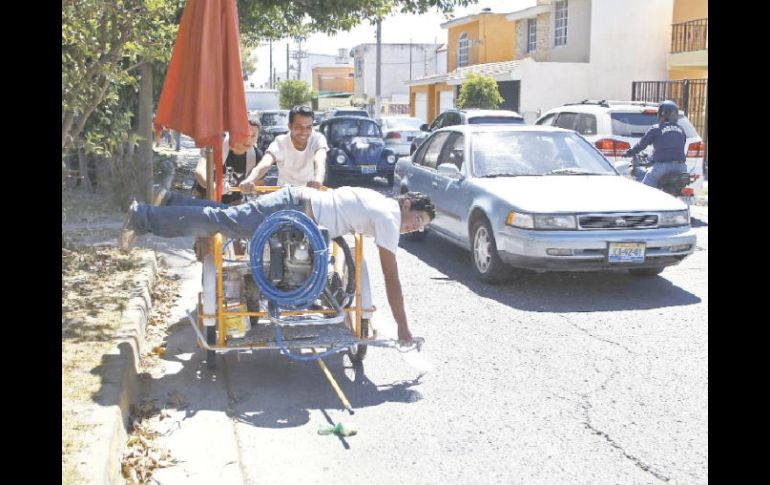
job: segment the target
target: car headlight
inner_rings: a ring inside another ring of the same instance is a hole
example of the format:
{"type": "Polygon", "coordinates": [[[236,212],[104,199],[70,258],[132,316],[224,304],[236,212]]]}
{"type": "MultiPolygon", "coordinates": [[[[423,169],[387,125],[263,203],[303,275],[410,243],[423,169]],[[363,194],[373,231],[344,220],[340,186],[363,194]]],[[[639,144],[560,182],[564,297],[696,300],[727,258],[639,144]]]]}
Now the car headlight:
{"type": "Polygon", "coordinates": [[[534,215],[512,211],[507,215],[506,223],[511,226],[528,229],[561,230],[573,230],[577,227],[575,215],[534,215]]]}
{"type": "Polygon", "coordinates": [[[339,164],[343,164],[346,162],[346,158],[345,155],[341,154],[338,154],[336,158],[336,162],[339,164]]]}
{"type": "Polygon", "coordinates": [[[534,215],[534,225],[536,229],[559,230],[571,230],[577,228],[576,217],[573,215],[534,215]]]}
{"type": "Polygon", "coordinates": [[[679,211],[661,212],[660,214],[658,223],[659,227],[665,227],[680,226],[689,225],[690,221],[689,218],[689,214],[687,210],[679,211]]]}
{"type": "Polygon", "coordinates": [[[396,161],[396,156],[392,154],[389,154],[386,159],[387,163],[392,164],[394,164],[396,161]]]}
{"type": "Polygon", "coordinates": [[[511,211],[508,215],[506,220],[506,224],[511,226],[523,228],[530,229],[534,228],[534,221],[532,216],[528,214],[511,211]]]}

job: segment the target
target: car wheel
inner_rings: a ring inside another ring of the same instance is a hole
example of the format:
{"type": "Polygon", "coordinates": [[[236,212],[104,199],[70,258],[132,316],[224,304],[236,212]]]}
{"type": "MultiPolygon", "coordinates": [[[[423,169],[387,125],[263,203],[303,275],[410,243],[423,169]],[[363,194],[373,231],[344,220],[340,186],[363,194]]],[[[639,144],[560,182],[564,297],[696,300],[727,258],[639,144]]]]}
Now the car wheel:
{"type": "Polygon", "coordinates": [[[656,276],[660,274],[664,269],[664,267],[660,267],[656,268],[648,268],[630,269],[629,272],[632,275],[646,277],[656,276]]]}
{"type": "Polygon", "coordinates": [[[506,268],[499,256],[496,246],[495,238],[489,223],[485,218],[480,218],[475,221],[472,226],[471,235],[472,248],[471,254],[473,267],[477,275],[483,282],[494,283],[501,281],[504,277],[506,268]]]}

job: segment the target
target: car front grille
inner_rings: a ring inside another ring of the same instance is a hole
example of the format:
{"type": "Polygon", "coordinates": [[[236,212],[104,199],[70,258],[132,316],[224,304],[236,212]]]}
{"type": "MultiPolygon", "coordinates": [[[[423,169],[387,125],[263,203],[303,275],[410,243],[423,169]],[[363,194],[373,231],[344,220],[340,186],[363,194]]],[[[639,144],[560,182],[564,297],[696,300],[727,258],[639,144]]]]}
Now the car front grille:
{"type": "Polygon", "coordinates": [[[609,214],[601,215],[593,214],[589,215],[578,216],[580,229],[592,230],[593,229],[638,229],[655,228],[658,224],[658,214],[609,214]]]}

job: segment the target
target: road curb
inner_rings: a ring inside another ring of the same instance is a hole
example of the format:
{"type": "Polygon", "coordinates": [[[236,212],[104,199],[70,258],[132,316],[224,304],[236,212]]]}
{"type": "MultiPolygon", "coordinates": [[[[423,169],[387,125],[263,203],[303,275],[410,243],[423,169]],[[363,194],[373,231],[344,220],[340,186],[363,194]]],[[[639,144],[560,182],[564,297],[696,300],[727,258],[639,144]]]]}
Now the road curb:
{"type": "Polygon", "coordinates": [[[121,474],[121,459],[125,449],[130,411],[138,394],[138,372],[139,356],[142,355],[145,330],[152,307],[151,292],[157,273],[157,260],[154,252],[148,252],[142,256],[141,269],[134,278],[131,297],[123,314],[121,324],[116,337],[115,346],[103,356],[99,371],[102,377],[102,384],[99,392],[92,398],[97,405],[88,424],[92,425],[90,441],[82,452],[86,458],[80,471],[86,484],[113,485],[126,483],[121,474]]]}

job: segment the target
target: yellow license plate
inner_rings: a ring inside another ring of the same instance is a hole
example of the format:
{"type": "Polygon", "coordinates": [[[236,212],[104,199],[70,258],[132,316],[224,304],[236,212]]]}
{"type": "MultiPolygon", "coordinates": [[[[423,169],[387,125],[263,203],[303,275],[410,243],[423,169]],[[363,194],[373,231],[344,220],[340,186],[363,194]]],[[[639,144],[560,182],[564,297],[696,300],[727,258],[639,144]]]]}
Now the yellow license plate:
{"type": "Polygon", "coordinates": [[[645,243],[635,243],[625,242],[621,243],[617,242],[610,242],[608,248],[608,263],[641,263],[645,261],[645,251],[646,247],[645,243]]]}

